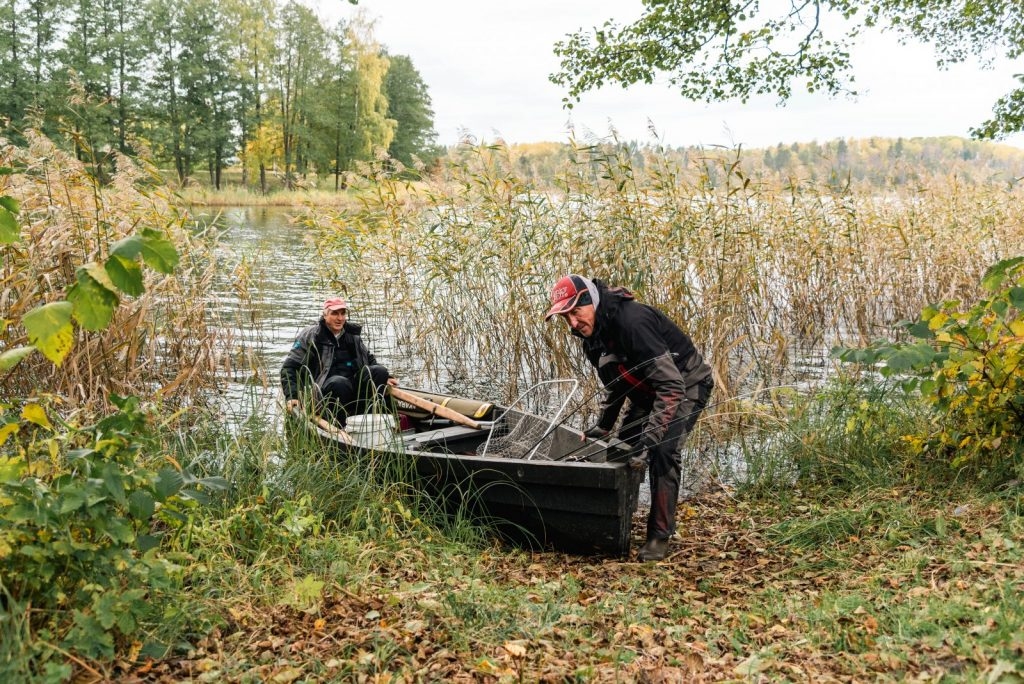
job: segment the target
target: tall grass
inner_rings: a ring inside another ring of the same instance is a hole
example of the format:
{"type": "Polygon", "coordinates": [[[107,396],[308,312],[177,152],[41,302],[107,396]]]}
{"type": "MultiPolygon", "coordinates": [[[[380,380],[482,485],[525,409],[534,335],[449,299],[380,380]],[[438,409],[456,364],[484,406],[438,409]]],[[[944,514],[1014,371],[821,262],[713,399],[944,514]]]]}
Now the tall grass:
{"type": "Polygon", "coordinates": [[[458,389],[472,379],[510,399],[530,383],[554,377],[592,377],[563,324],[542,321],[549,287],[561,273],[578,272],[630,287],[641,300],[659,307],[689,331],[714,367],[720,418],[703,422],[724,430],[737,413],[727,400],[763,388],[818,379],[827,371],[824,351],[836,343],[856,343],[892,333],[895,322],[913,316],[928,302],[974,295],[983,270],[996,259],[1024,250],[1024,197],[1017,188],[965,184],[955,176],[928,178],[912,190],[825,186],[790,178],[786,186],[753,181],[742,174],[738,150],[735,159],[691,157],[686,165],[654,149],[639,151],[620,144],[574,145],[570,161],[559,173],[554,190],[525,180],[509,147],[465,144],[442,175],[414,185],[395,179],[383,164],[366,168],[355,182],[362,206],[339,211],[311,207],[304,220],[321,232],[326,279],[353,297],[384,308],[402,351],[424,360],[424,380],[458,389]]]}
{"type": "MultiPolygon", "coordinates": [[[[105,406],[108,394],[155,396],[176,407],[198,404],[212,385],[226,339],[210,328],[205,311],[213,269],[212,244],[199,234],[178,200],[163,187],[151,167],[118,155],[117,170],[108,186],[101,185],[82,162],[39,133],[28,131],[24,148],[0,141],[0,165],[15,168],[17,173],[0,177],[0,194],[12,195],[20,204],[21,241],[0,251],[0,308],[6,321],[15,322],[32,309],[61,297],[74,282],[76,267],[105,259],[114,243],[147,227],[165,231],[177,247],[182,259],[173,276],[147,272],[144,294],[121,303],[107,329],[96,333],[78,329],[72,351],[58,368],[38,354],[26,358],[0,381],[0,399],[30,396],[43,390],[74,406],[95,410],[105,406]]],[[[26,344],[26,330],[16,324],[0,327],[0,350],[26,344]]]]}

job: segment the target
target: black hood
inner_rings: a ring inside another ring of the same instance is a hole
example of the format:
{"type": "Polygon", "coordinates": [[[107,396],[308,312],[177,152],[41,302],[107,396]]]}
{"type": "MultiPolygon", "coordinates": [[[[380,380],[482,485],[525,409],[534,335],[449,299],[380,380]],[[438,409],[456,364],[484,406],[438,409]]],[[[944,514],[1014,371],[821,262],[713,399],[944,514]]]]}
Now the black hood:
{"type": "Polygon", "coordinates": [[[597,337],[602,329],[606,327],[608,322],[614,318],[622,302],[635,299],[634,295],[627,289],[623,287],[609,287],[601,280],[595,278],[593,282],[598,289],[600,300],[595,312],[595,325],[592,337],[597,337]]]}

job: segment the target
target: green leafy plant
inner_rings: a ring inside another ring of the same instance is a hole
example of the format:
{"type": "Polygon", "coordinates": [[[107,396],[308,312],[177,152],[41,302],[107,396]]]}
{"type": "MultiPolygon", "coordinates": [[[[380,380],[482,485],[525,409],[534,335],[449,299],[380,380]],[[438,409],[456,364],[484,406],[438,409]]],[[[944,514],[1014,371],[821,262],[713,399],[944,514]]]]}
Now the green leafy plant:
{"type": "MultiPolygon", "coordinates": [[[[140,298],[146,291],[144,265],[160,275],[172,274],[180,260],[171,229],[174,225],[157,212],[143,215],[133,201],[146,199],[135,187],[138,177],[130,163],[119,178],[119,193],[101,200],[98,182],[73,170],[52,174],[63,181],[65,193],[41,192],[40,187],[51,175],[35,172],[40,158],[17,150],[24,171],[0,168],[21,199],[0,195],[0,247],[4,255],[4,276],[15,303],[0,324],[0,375],[4,380],[0,417],[0,624],[13,626],[0,651],[0,680],[39,678],[57,681],[72,676],[71,664],[112,658],[117,654],[159,653],[164,625],[184,622],[179,601],[159,600],[177,591],[180,571],[158,545],[166,526],[159,511],[184,508],[227,486],[223,478],[195,478],[167,455],[154,424],[155,410],[143,409],[139,399],[109,390],[111,375],[91,361],[112,347],[120,352],[123,367],[131,368],[137,344],[98,345],[89,333],[135,326],[143,313],[119,311],[125,297],[140,298]],[[77,344],[81,346],[80,365],[101,378],[104,411],[80,399],[100,395],[86,390],[64,393],[66,382],[45,383],[45,373],[32,373],[37,365],[60,366],[64,375],[74,375],[68,355],[77,344]],[[34,258],[59,251],[53,263],[41,269],[34,258]],[[56,210],[54,197],[66,197],[71,211],[56,210]],[[96,205],[96,212],[78,211],[90,198],[96,205]],[[79,217],[60,230],[57,217],[79,217]],[[80,252],[81,266],[67,257],[80,252]],[[26,361],[37,350],[46,358],[26,361]],[[167,231],[138,225],[164,225],[167,231]],[[127,221],[116,214],[125,208],[127,221]]],[[[152,289],[165,295],[164,279],[152,289]]]]}
{"type": "Polygon", "coordinates": [[[836,348],[832,354],[844,362],[869,364],[886,377],[900,379],[904,390],[921,396],[931,409],[930,427],[927,434],[912,434],[905,437],[916,452],[940,454],[951,459],[954,468],[967,464],[986,465],[999,461],[1001,455],[1008,459],[1019,460],[1024,446],[1021,437],[1024,426],[1024,257],[1016,257],[995,263],[984,275],[981,286],[989,296],[966,308],[960,301],[948,301],[924,309],[917,320],[904,322],[902,327],[910,339],[905,342],[877,341],[864,348],[836,348]]]}
{"type": "MultiPolygon", "coordinates": [[[[28,333],[30,346],[15,347],[0,354],[0,372],[8,371],[35,348],[59,366],[73,347],[73,319],[84,329],[94,331],[105,329],[110,323],[122,295],[138,296],[144,291],[142,270],[138,262],[140,254],[144,263],[158,272],[167,274],[173,271],[178,262],[178,254],[173,244],[162,231],[148,228],[115,243],[104,263],[90,262],[77,268],[74,283],[68,288],[65,300],[47,303],[27,312],[20,321],[28,333]]],[[[4,231],[5,217],[0,215],[0,231],[4,231]]],[[[11,198],[0,198],[0,208],[4,207],[3,201],[11,198]]],[[[5,233],[0,232],[0,243],[5,233]]],[[[17,240],[16,227],[13,241],[17,240]]]]}
{"type": "Polygon", "coordinates": [[[222,478],[195,479],[170,462],[156,469],[147,465],[157,447],[150,413],[142,409],[137,398],[111,397],[118,410],[89,427],[78,428],[61,422],[59,429],[48,423],[42,410],[22,410],[23,437],[0,463],[0,560],[3,564],[2,599],[8,614],[31,613],[31,629],[42,639],[30,645],[42,663],[55,647],[91,658],[112,658],[116,648],[139,638],[144,626],[160,619],[167,608],[157,597],[175,588],[180,568],[159,553],[155,514],[162,505],[227,488],[222,478]],[[43,642],[56,642],[45,649],[43,642]]]}
{"type": "MultiPolygon", "coordinates": [[[[19,233],[16,219],[19,209],[19,204],[16,199],[8,195],[2,195],[0,198],[0,244],[10,244],[16,242],[19,237],[19,233]]],[[[0,175],[9,175],[13,173],[13,169],[9,167],[0,167],[0,175]]]]}
{"type": "Polygon", "coordinates": [[[108,394],[148,396],[154,391],[177,407],[202,405],[207,391],[216,381],[212,340],[216,335],[221,347],[227,342],[204,307],[216,261],[210,257],[215,238],[173,196],[160,186],[158,171],[144,159],[115,155],[115,173],[104,182],[92,175],[88,165],[36,130],[27,130],[25,146],[6,145],[0,151],[0,278],[4,283],[4,312],[0,316],[0,401],[13,401],[36,394],[39,387],[64,398],[67,406],[86,408],[97,416],[111,411],[108,394]]]}

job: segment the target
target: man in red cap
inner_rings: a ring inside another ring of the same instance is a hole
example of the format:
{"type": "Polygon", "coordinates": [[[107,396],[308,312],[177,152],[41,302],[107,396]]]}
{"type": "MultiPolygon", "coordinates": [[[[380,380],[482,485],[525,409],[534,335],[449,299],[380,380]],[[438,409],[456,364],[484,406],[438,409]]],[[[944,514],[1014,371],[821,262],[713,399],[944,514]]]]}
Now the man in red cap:
{"type": "Polygon", "coordinates": [[[648,518],[646,542],[637,553],[640,561],[663,560],[667,553],[668,541],[675,531],[675,515],[679,490],[682,446],[707,402],[713,388],[712,372],[689,336],[659,310],[636,301],[626,288],[610,288],[601,281],[571,274],[559,279],[552,288],[546,320],[558,315],[564,318],[574,336],[580,338],[589,361],[596,369],[606,391],[598,423],[587,431],[588,436],[602,438],[609,437],[628,398],[629,407],[617,435],[634,449],[631,464],[637,467],[650,466],[651,507],[648,518]]]}
{"type": "Polygon", "coordinates": [[[339,426],[344,427],[347,415],[368,412],[376,396],[383,397],[387,385],[397,385],[397,379],[391,378],[387,368],[378,364],[361,339],[361,326],[348,321],[348,305],[341,297],[331,297],[323,303],[322,314],[318,322],[300,332],[282,366],[280,374],[283,391],[289,408],[298,407],[303,391],[312,391],[315,397],[315,407],[318,412],[327,413],[339,426]]]}

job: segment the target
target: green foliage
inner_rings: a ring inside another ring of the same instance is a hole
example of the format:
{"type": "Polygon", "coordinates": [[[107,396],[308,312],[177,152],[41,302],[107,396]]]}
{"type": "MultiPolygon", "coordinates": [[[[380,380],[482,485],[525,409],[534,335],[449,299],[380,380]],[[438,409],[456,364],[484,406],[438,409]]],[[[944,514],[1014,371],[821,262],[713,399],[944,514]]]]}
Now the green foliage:
{"type": "Polygon", "coordinates": [[[118,410],[91,426],[78,428],[63,422],[56,430],[39,404],[26,404],[21,413],[19,440],[4,447],[0,471],[0,555],[3,565],[2,589],[7,619],[31,607],[30,630],[41,637],[27,645],[31,671],[43,668],[53,653],[44,642],[89,658],[108,658],[133,640],[145,640],[150,629],[164,617],[168,607],[161,598],[176,588],[181,569],[158,552],[159,530],[154,525],[157,509],[225,488],[227,483],[217,477],[198,480],[170,465],[157,469],[146,464],[154,462],[157,446],[151,415],[140,407],[138,398],[111,397],[118,410]]]}
{"type": "Polygon", "coordinates": [[[396,121],[395,135],[388,149],[389,156],[408,167],[415,167],[418,161],[428,166],[433,160],[427,156],[432,149],[436,149],[436,134],[433,128],[433,111],[427,86],[410,58],[403,55],[392,55],[383,86],[388,103],[388,115],[396,121]]]}
{"type": "MultiPolygon", "coordinates": [[[[745,101],[754,95],[773,94],[785,103],[801,84],[807,92],[854,93],[852,46],[867,29],[880,27],[935,46],[939,67],[962,62],[973,56],[986,60],[991,50],[1012,59],[1022,55],[1022,15],[1006,3],[943,3],[924,0],[875,0],[855,3],[848,0],[814,0],[794,6],[770,4],[695,2],[687,0],[667,0],[646,3],[640,18],[622,27],[610,21],[592,31],[580,31],[555,44],[554,52],[561,58],[560,69],[550,80],[567,89],[566,106],[579,101],[581,94],[613,83],[625,86],[665,79],[687,99],[710,102],[731,99],[745,101]]],[[[993,119],[972,132],[979,136],[992,136],[1020,130],[1022,89],[1016,89],[1000,100],[993,119]]]]}
{"type": "MultiPolygon", "coordinates": [[[[92,166],[92,173],[106,184],[119,154],[142,153],[137,140],[180,182],[201,173],[219,190],[223,187],[222,170],[236,160],[259,169],[260,175],[244,178],[266,193],[268,168],[279,168],[288,188],[312,174],[324,175],[352,160],[368,161],[391,141],[395,116],[389,115],[382,83],[388,64],[367,23],[365,46],[354,52],[339,46],[349,41],[346,22],[330,25],[300,3],[277,0],[235,0],[223,3],[195,0],[143,3],[115,0],[100,7],[88,2],[59,5],[56,0],[13,0],[0,8],[0,59],[0,117],[5,135],[21,142],[24,130],[41,124],[52,137],[67,131],[63,144],[92,166]],[[355,75],[348,93],[339,98],[338,81],[345,74],[355,75]]],[[[13,224],[0,208],[0,244],[13,236],[13,224]]],[[[405,99],[397,106],[421,110],[419,103],[405,99]]],[[[405,91],[411,97],[425,96],[425,89],[405,91]]],[[[429,145],[413,151],[422,156],[433,151],[429,145]]]]}
{"type": "MultiPolygon", "coordinates": [[[[16,220],[16,216],[19,210],[19,204],[16,199],[7,195],[2,195],[0,198],[0,244],[14,244],[20,240],[20,234],[16,220]]],[[[0,175],[10,175],[14,171],[8,167],[0,167],[0,175]]]]}
{"type": "Polygon", "coordinates": [[[51,302],[26,313],[22,318],[21,322],[28,332],[29,342],[55,364],[60,365],[71,349],[73,342],[73,331],[71,320],[74,305],[69,302],[51,302]]]}
{"type": "Polygon", "coordinates": [[[906,393],[919,393],[932,409],[928,431],[905,436],[917,454],[937,454],[950,459],[953,466],[1002,464],[1007,466],[1019,461],[1024,451],[1024,303],[1024,256],[997,262],[985,274],[980,285],[989,296],[966,308],[959,300],[925,308],[917,320],[902,323],[909,342],[878,341],[864,348],[836,348],[832,354],[845,362],[873,365],[884,377],[898,379],[906,393]]]}
{"type": "Polygon", "coordinates": [[[919,401],[909,398],[892,383],[873,380],[855,381],[838,377],[821,389],[808,395],[794,395],[789,399],[790,407],[783,428],[769,431],[745,449],[751,477],[751,491],[762,492],[773,498],[795,478],[804,484],[847,490],[894,486],[908,480],[919,482],[928,479],[929,471],[900,439],[905,434],[921,427],[925,418],[923,408],[919,401]]]}
{"type": "MultiPolygon", "coordinates": [[[[172,242],[161,231],[145,228],[142,232],[118,241],[103,266],[93,262],[79,267],[76,272],[76,283],[68,289],[67,298],[72,305],[74,317],[82,328],[94,331],[103,330],[108,326],[120,301],[120,293],[136,297],[144,291],[142,271],[135,259],[140,255],[145,264],[157,271],[166,274],[172,273],[179,260],[178,253],[172,242]]],[[[70,347],[70,321],[60,321],[68,335],[70,347]]],[[[61,362],[47,355],[57,364],[61,362]]]]}
{"type": "MultiPolygon", "coordinates": [[[[85,330],[100,331],[108,327],[120,302],[121,295],[138,296],[145,291],[142,272],[138,259],[154,270],[169,275],[179,263],[178,251],[165,232],[151,228],[143,228],[140,232],[124,238],[111,245],[109,255],[103,265],[93,261],[77,267],[74,282],[67,290],[64,300],[45,303],[25,313],[20,320],[28,335],[29,347],[16,347],[0,353],[0,372],[10,371],[35,348],[54,364],[60,366],[72,349],[74,341],[72,318],[85,330]]],[[[13,197],[0,195],[0,245],[17,243],[21,238],[15,215],[20,203],[13,197]]],[[[0,167],[0,175],[11,175],[12,169],[0,167]]]]}
{"type": "MultiPolygon", "coordinates": [[[[123,324],[140,314],[119,311],[123,296],[166,296],[168,290],[158,285],[147,294],[141,266],[169,275],[179,263],[179,250],[167,231],[136,227],[151,221],[130,164],[115,177],[118,193],[104,193],[96,180],[73,165],[51,174],[26,172],[12,180],[22,202],[0,197],[2,210],[51,217],[77,217],[68,227],[51,218],[4,247],[5,281],[14,304],[0,326],[7,348],[0,357],[0,371],[5,373],[5,404],[0,404],[0,619],[5,629],[0,661],[0,679],[7,681],[35,678],[57,681],[72,676],[68,661],[106,660],[118,653],[163,653],[162,635],[195,618],[184,615],[180,602],[162,600],[177,589],[181,570],[158,548],[165,525],[160,513],[195,506],[227,483],[221,478],[196,478],[169,459],[162,459],[152,412],[141,409],[139,399],[102,392],[116,410],[84,428],[88,407],[71,416],[57,412],[65,402],[59,382],[47,385],[54,394],[40,397],[41,380],[23,384],[20,392],[6,381],[23,370],[17,366],[36,349],[67,374],[77,326],[86,331],[106,331],[116,317],[123,324]],[[60,251],[61,273],[74,274],[72,282],[52,277],[37,264],[52,247],[60,251]],[[60,192],[35,186],[40,179],[63,181],[60,192]],[[94,260],[75,267],[67,255],[78,253],[94,260]],[[98,205],[91,213],[75,203],[82,197],[98,205]],[[68,200],[67,212],[56,209],[56,196],[68,200]],[[127,206],[128,220],[117,213],[127,206]]],[[[112,380],[94,361],[97,348],[85,334],[80,356],[91,374],[112,380]]],[[[30,168],[44,159],[7,147],[30,168]]],[[[172,227],[161,215],[150,223],[172,227]]],[[[49,143],[29,131],[38,146],[49,143]]]]}

